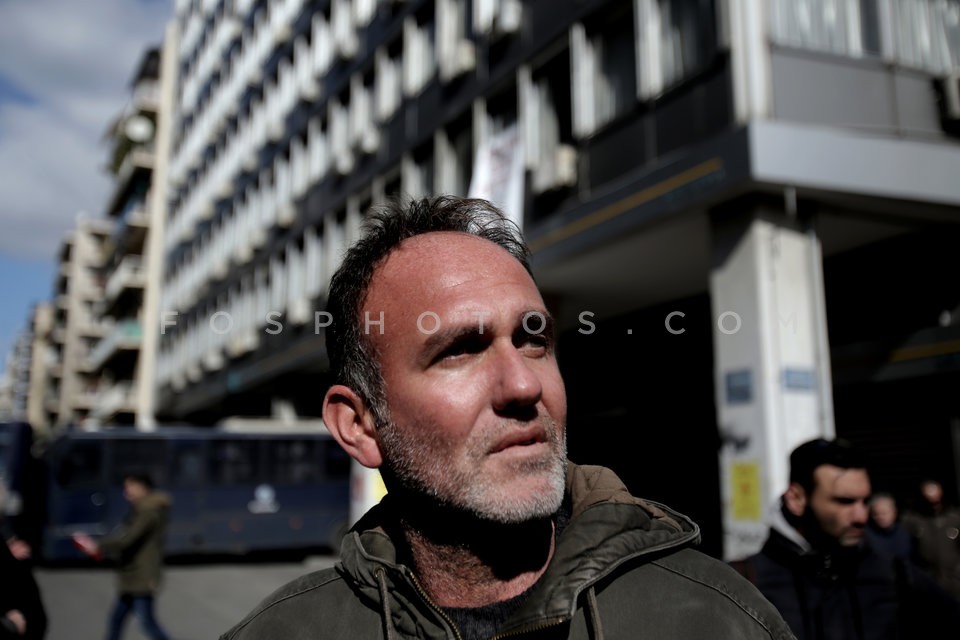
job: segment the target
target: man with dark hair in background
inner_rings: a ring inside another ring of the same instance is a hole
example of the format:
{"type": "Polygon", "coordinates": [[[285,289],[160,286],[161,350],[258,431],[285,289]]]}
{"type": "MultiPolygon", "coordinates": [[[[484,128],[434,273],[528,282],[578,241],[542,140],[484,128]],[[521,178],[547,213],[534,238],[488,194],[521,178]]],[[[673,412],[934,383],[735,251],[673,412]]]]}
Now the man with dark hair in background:
{"type": "Polygon", "coordinates": [[[864,541],[871,485],[864,458],[848,441],[817,438],[799,445],[790,455],[789,486],[781,498],[780,508],[774,515],[767,540],[759,553],[733,564],[779,609],[799,640],[867,640],[942,637],[942,630],[960,630],[960,606],[928,576],[906,561],[875,549],[864,541]]]}
{"type": "Polygon", "coordinates": [[[916,559],[919,565],[929,571],[940,584],[960,600],[960,509],[948,503],[945,497],[942,482],[932,478],[927,478],[920,482],[920,494],[915,505],[904,516],[904,525],[913,537],[916,559]]]}
{"type": "Polygon", "coordinates": [[[74,541],[80,549],[95,559],[102,559],[105,555],[116,559],[118,572],[118,597],[109,620],[107,640],[120,640],[126,618],[132,612],[138,617],[144,632],[153,640],[167,640],[168,636],[155,619],[154,610],[154,598],[160,586],[163,569],[165,536],[171,500],[167,494],[154,489],[152,479],[145,474],[129,473],[124,478],[124,496],[132,506],[123,524],[116,532],[97,541],[85,534],[74,534],[74,541]]]}

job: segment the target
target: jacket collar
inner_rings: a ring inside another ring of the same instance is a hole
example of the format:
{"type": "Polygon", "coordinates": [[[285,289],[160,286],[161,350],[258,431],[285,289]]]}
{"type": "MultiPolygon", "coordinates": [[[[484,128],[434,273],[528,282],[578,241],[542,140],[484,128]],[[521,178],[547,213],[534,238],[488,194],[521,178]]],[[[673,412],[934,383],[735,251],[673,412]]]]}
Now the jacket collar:
{"type": "MultiPolygon", "coordinates": [[[[571,512],[571,519],[558,537],[553,558],[543,575],[503,631],[569,619],[575,611],[579,594],[627,561],[699,542],[699,527],[688,518],[661,505],[634,497],[613,472],[602,467],[568,464],[566,494],[571,512]]],[[[378,608],[383,605],[384,582],[391,599],[390,618],[400,633],[424,637],[445,637],[450,624],[439,608],[433,605],[418,584],[412,569],[398,562],[397,547],[388,535],[391,510],[388,497],[361,519],[344,540],[338,569],[354,584],[361,596],[378,608]]]]}

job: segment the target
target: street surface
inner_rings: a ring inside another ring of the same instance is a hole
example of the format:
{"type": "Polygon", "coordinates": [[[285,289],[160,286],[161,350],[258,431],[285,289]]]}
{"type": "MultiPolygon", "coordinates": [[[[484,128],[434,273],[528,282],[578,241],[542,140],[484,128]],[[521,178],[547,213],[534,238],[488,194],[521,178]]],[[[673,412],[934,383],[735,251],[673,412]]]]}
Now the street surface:
{"type": "MultiPolygon", "coordinates": [[[[157,599],[156,616],[173,640],[214,640],[244,616],[264,597],[276,588],[294,578],[332,565],[336,559],[330,556],[313,556],[304,561],[173,565],[166,568],[164,586],[157,599]]],[[[116,595],[114,571],[104,567],[78,568],[37,568],[35,572],[49,617],[47,640],[102,640],[105,636],[107,620],[116,595]]],[[[124,640],[146,640],[134,616],[129,616],[124,640]]]]}

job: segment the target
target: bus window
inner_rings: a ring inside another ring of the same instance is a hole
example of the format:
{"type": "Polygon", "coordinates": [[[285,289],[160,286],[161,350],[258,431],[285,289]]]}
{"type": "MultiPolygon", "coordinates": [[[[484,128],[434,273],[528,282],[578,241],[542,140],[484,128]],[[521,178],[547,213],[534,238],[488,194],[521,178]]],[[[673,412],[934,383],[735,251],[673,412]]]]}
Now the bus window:
{"type": "Polygon", "coordinates": [[[258,481],[257,462],[257,448],[258,442],[254,440],[216,440],[211,443],[211,479],[215,484],[232,485],[258,481]]]}
{"type": "Polygon", "coordinates": [[[112,456],[114,462],[109,480],[115,486],[121,485],[127,474],[134,473],[145,473],[159,486],[166,485],[167,479],[166,475],[167,441],[154,438],[138,438],[136,439],[119,439],[112,442],[112,456]]]}
{"type": "Polygon", "coordinates": [[[72,489],[99,485],[101,481],[100,471],[103,465],[103,456],[102,443],[91,441],[74,441],[70,446],[57,466],[56,481],[59,486],[65,489],[72,489]]]}
{"type": "Polygon", "coordinates": [[[292,440],[273,440],[264,442],[266,454],[266,475],[271,481],[280,484],[301,484],[321,479],[322,475],[320,449],[322,442],[315,440],[310,440],[290,439],[292,440]]]}
{"type": "Polygon", "coordinates": [[[171,485],[181,487],[197,487],[202,485],[204,477],[204,467],[203,463],[204,457],[202,442],[198,441],[174,441],[170,463],[171,469],[171,485]]]}

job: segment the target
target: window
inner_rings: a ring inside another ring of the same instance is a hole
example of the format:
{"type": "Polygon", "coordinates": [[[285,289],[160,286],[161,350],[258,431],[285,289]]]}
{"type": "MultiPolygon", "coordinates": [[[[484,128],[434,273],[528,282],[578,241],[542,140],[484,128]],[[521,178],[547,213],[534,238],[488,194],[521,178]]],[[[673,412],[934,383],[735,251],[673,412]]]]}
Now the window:
{"type": "Polygon", "coordinates": [[[65,489],[69,489],[100,484],[100,471],[103,466],[103,451],[100,443],[94,442],[77,441],[72,443],[60,462],[58,466],[56,480],[58,485],[65,489]]]}
{"type": "Polygon", "coordinates": [[[472,171],[474,149],[473,144],[472,120],[469,113],[456,120],[439,134],[437,140],[438,166],[438,188],[440,192],[458,195],[467,195],[472,171]]]}
{"type": "Polygon", "coordinates": [[[526,158],[526,166],[531,172],[531,187],[535,193],[576,185],[576,150],[573,144],[571,99],[569,85],[571,72],[568,49],[564,51],[533,71],[522,71],[523,91],[521,104],[523,108],[526,158]]]}
{"type": "Polygon", "coordinates": [[[377,122],[385,122],[395,113],[400,104],[402,97],[401,74],[402,41],[398,40],[389,47],[379,49],[376,54],[375,89],[375,115],[377,122]]]}
{"type": "Polygon", "coordinates": [[[467,38],[466,11],[465,0],[438,0],[437,7],[437,53],[440,76],[443,81],[449,81],[474,69],[476,65],[476,54],[474,44],[467,38]]]}
{"type": "Polygon", "coordinates": [[[771,0],[770,13],[771,37],[779,44],[845,55],[862,56],[864,52],[863,41],[863,24],[861,20],[861,0],[771,0]]]}
{"type": "Polygon", "coordinates": [[[880,54],[887,60],[936,73],[944,73],[960,67],[960,3],[956,0],[770,0],[770,26],[772,40],[783,45],[855,57],[880,54]]]}
{"type": "Polygon", "coordinates": [[[212,457],[210,461],[211,469],[210,477],[215,484],[231,485],[256,482],[258,478],[257,468],[258,464],[258,442],[251,440],[222,440],[211,442],[212,457]]]}
{"type": "Polygon", "coordinates": [[[636,74],[636,55],[634,29],[633,8],[630,1],[620,1],[611,5],[610,9],[590,23],[575,25],[571,32],[571,46],[574,64],[573,69],[574,89],[577,102],[574,114],[576,131],[580,136],[588,135],[626,111],[635,103],[637,94],[636,74]]]}
{"type": "Polygon", "coordinates": [[[892,23],[895,36],[894,50],[896,60],[902,64],[927,70],[934,73],[944,73],[960,69],[960,3],[956,0],[898,0],[894,1],[873,0],[884,4],[888,23],[892,23]]]}
{"type": "Polygon", "coordinates": [[[322,442],[315,440],[290,439],[265,442],[265,473],[270,482],[274,482],[278,484],[301,484],[322,480],[322,442]]]}
{"type": "Polygon", "coordinates": [[[434,172],[435,166],[433,144],[428,142],[415,150],[411,156],[407,158],[403,164],[403,193],[415,197],[427,196],[433,193],[434,187],[434,172]]]}
{"type": "Polygon", "coordinates": [[[166,440],[136,438],[128,440],[115,440],[106,444],[110,448],[112,460],[111,473],[108,479],[113,485],[118,486],[122,483],[126,475],[133,473],[145,473],[158,485],[164,485],[167,479],[166,474],[167,444],[166,440]]]}
{"type": "Polygon", "coordinates": [[[170,484],[179,487],[197,487],[202,485],[204,478],[203,450],[201,441],[172,441],[170,463],[170,484]]]}
{"type": "Polygon", "coordinates": [[[403,83],[405,96],[415,96],[420,92],[435,73],[436,69],[435,42],[435,35],[433,15],[429,13],[415,18],[408,18],[404,25],[403,83]]]}
{"type": "Polygon", "coordinates": [[[639,64],[640,96],[644,98],[656,97],[664,90],[683,81],[687,76],[708,64],[717,50],[716,22],[717,18],[715,0],[637,0],[637,31],[641,45],[639,64]]]}

